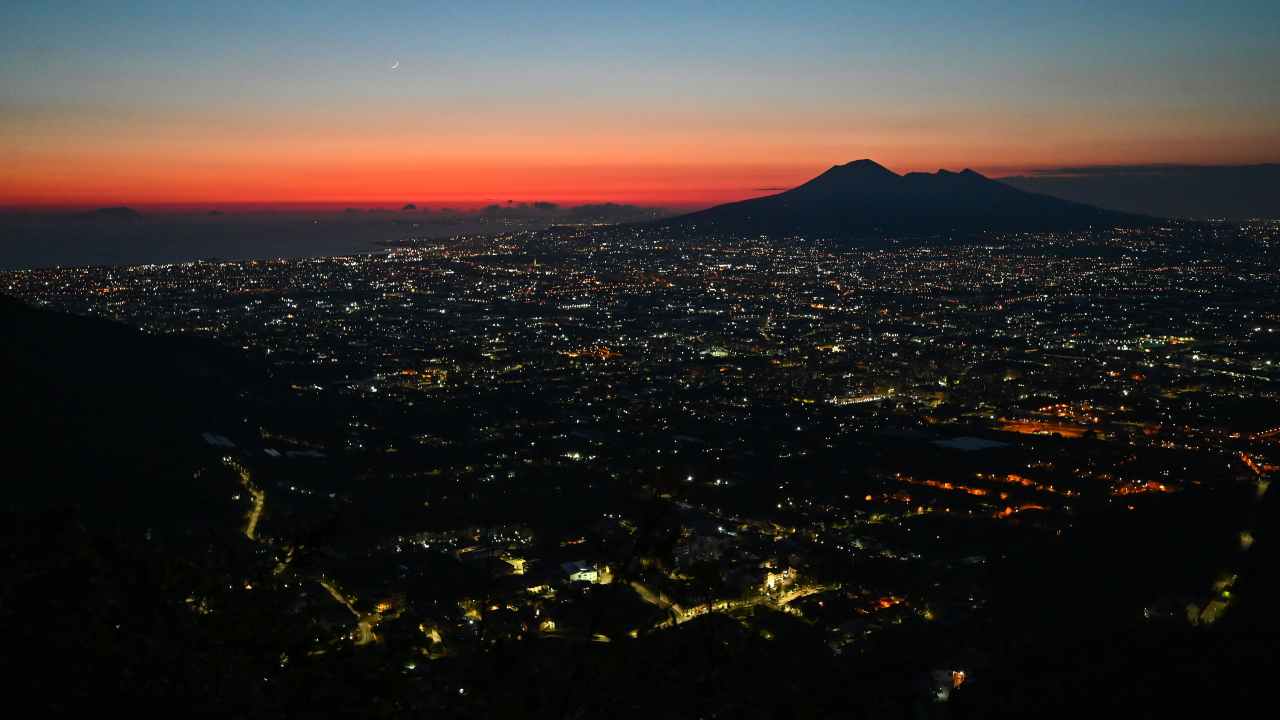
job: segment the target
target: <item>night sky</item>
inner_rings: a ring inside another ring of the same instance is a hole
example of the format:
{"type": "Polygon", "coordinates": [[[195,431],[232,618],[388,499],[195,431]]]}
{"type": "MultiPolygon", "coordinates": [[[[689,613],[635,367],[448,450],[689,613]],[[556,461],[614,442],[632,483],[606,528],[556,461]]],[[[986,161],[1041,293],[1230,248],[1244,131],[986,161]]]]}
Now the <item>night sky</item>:
{"type": "Polygon", "coordinates": [[[6,2],[0,12],[0,205],[407,202],[464,203],[490,200],[619,201],[692,206],[763,194],[801,181],[834,164],[868,156],[899,172],[970,167],[998,177],[1052,167],[1152,163],[1252,163],[1280,161],[1280,3],[1269,0],[1226,2],[1111,2],[1053,4],[948,2],[519,3],[135,2],[6,2]]]}

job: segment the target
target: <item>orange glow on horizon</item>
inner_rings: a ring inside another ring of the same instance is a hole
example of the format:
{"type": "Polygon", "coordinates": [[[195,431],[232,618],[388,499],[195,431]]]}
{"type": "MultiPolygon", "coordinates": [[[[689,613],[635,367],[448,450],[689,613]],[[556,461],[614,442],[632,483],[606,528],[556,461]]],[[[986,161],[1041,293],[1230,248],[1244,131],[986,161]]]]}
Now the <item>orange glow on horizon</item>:
{"type": "MultiPolygon", "coordinates": [[[[366,206],[473,207],[491,203],[547,201],[565,204],[612,202],[681,208],[701,207],[779,192],[805,182],[835,164],[868,157],[899,173],[971,168],[995,178],[1061,166],[1120,162],[1118,153],[1043,154],[984,142],[964,149],[880,135],[838,150],[813,141],[769,136],[767,148],[744,138],[710,138],[704,146],[687,137],[589,138],[580,142],[551,136],[543,148],[526,138],[484,147],[484,138],[454,138],[461,147],[423,149],[407,140],[371,139],[271,142],[267,138],[236,146],[226,140],[204,143],[192,138],[139,139],[132,135],[117,142],[54,142],[53,138],[0,146],[6,172],[0,176],[0,207],[78,207],[120,205],[140,207],[281,207],[366,206]]],[[[1152,152],[1125,156],[1123,162],[1151,162],[1169,158],[1153,147],[1152,152]]]]}
{"type": "Polygon", "coordinates": [[[1081,127],[1059,119],[1044,119],[1032,135],[1012,120],[965,113],[922,121],[905,116],[873,114],[845,127],[820,109],[791,113],[689,113],[668,109],[636,114],[543,110],[510,117],[475,111],[444,124],[418,108],[368,117],[348,110],[322,115],[287,112],[267,117],[242,109],[198,112],[167,110],[154,116],[117,111],[77,116],[55,111],[21,111],[0,120],[0,206],[317,205],[476,205],[511,200],[567,203],[612,202],[681,207],[707,206],[776,192],[798,185],[837,164],[868,157],[899,173],[971,168],[993,177],[1064,166],[1158,162],[1219,163],[1256,159],[1261,148],[1275,147],[1252,133],[1204,138],[1153,124],[1123,132],[1081,127]]]}
{"type": "Polygon", "coordinates": [[[491,203],[547,201],[565,204],[613,202],[676,207],[706,206],[780,191],[799,184],[826,168],[750,166],[738,167],[699,166],[507,167],[425,163],[419,166],[401,162],[368,162],[296,165],[281,163],[206,163],[176,172],[172,164],[89,163],[53,169],[50,163],[20,163],[0,181],[0,206],[97,206],[118,204],[136,206],[325,206],[346,205],[398,207],[408,202],[423,207],[472,207],[491,203]]]}

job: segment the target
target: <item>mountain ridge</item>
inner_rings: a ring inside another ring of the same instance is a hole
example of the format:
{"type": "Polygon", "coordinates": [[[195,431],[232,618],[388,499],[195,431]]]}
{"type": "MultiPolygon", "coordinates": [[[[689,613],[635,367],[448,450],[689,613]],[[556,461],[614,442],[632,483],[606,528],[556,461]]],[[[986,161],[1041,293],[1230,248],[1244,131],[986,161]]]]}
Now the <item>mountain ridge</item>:
{"type": "Polygon", "coordinates": [[[853,237],[880,233],[935,234],[992,231],[1058,231],[1153,224],[1154,218],[1112,211],[1036,193],[1027,192],[986,177],[968,167],[958,172],[942,169],[934,173],[913,172],[900,175],[868,158],[833,166],[805,183],[780,193],[716,206],[659,223],[662,228],[701,233],[738,233],[853,237]]]}

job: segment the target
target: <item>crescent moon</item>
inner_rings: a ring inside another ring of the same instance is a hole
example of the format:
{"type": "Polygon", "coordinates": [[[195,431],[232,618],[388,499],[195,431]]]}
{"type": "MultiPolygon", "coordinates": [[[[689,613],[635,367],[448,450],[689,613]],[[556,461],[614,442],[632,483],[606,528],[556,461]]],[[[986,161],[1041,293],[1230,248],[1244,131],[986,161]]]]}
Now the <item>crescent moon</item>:
{"type": "Polygon", "coordinates": [[[400,64],[398,60],[395,60],[391,66],[392,71],[393,70],[398,69],[398,68],[400,64]]]}

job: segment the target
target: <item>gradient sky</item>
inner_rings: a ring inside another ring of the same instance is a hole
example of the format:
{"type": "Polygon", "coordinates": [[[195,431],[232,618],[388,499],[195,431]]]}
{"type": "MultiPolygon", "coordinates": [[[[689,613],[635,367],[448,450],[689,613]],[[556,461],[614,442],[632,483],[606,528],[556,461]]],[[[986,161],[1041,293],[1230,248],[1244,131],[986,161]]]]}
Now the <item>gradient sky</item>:
{"type": "Polygon", "coordinates": [[[1050,166],[1131,163],[1245,163],[1280,161],[1280,2],[1064,2],[1041,8],[1020,2],[921,1],[909,3],[814,2],[646,3],[550,2],[513,4],[401,2],[28,2],[9,0],[0,7],[0,205],[285,202],[454,202],[496,199],[708,204],[794,184],[836,163],[869,156],[898,171],[972,167],[995,176],[1050,166]]]}

